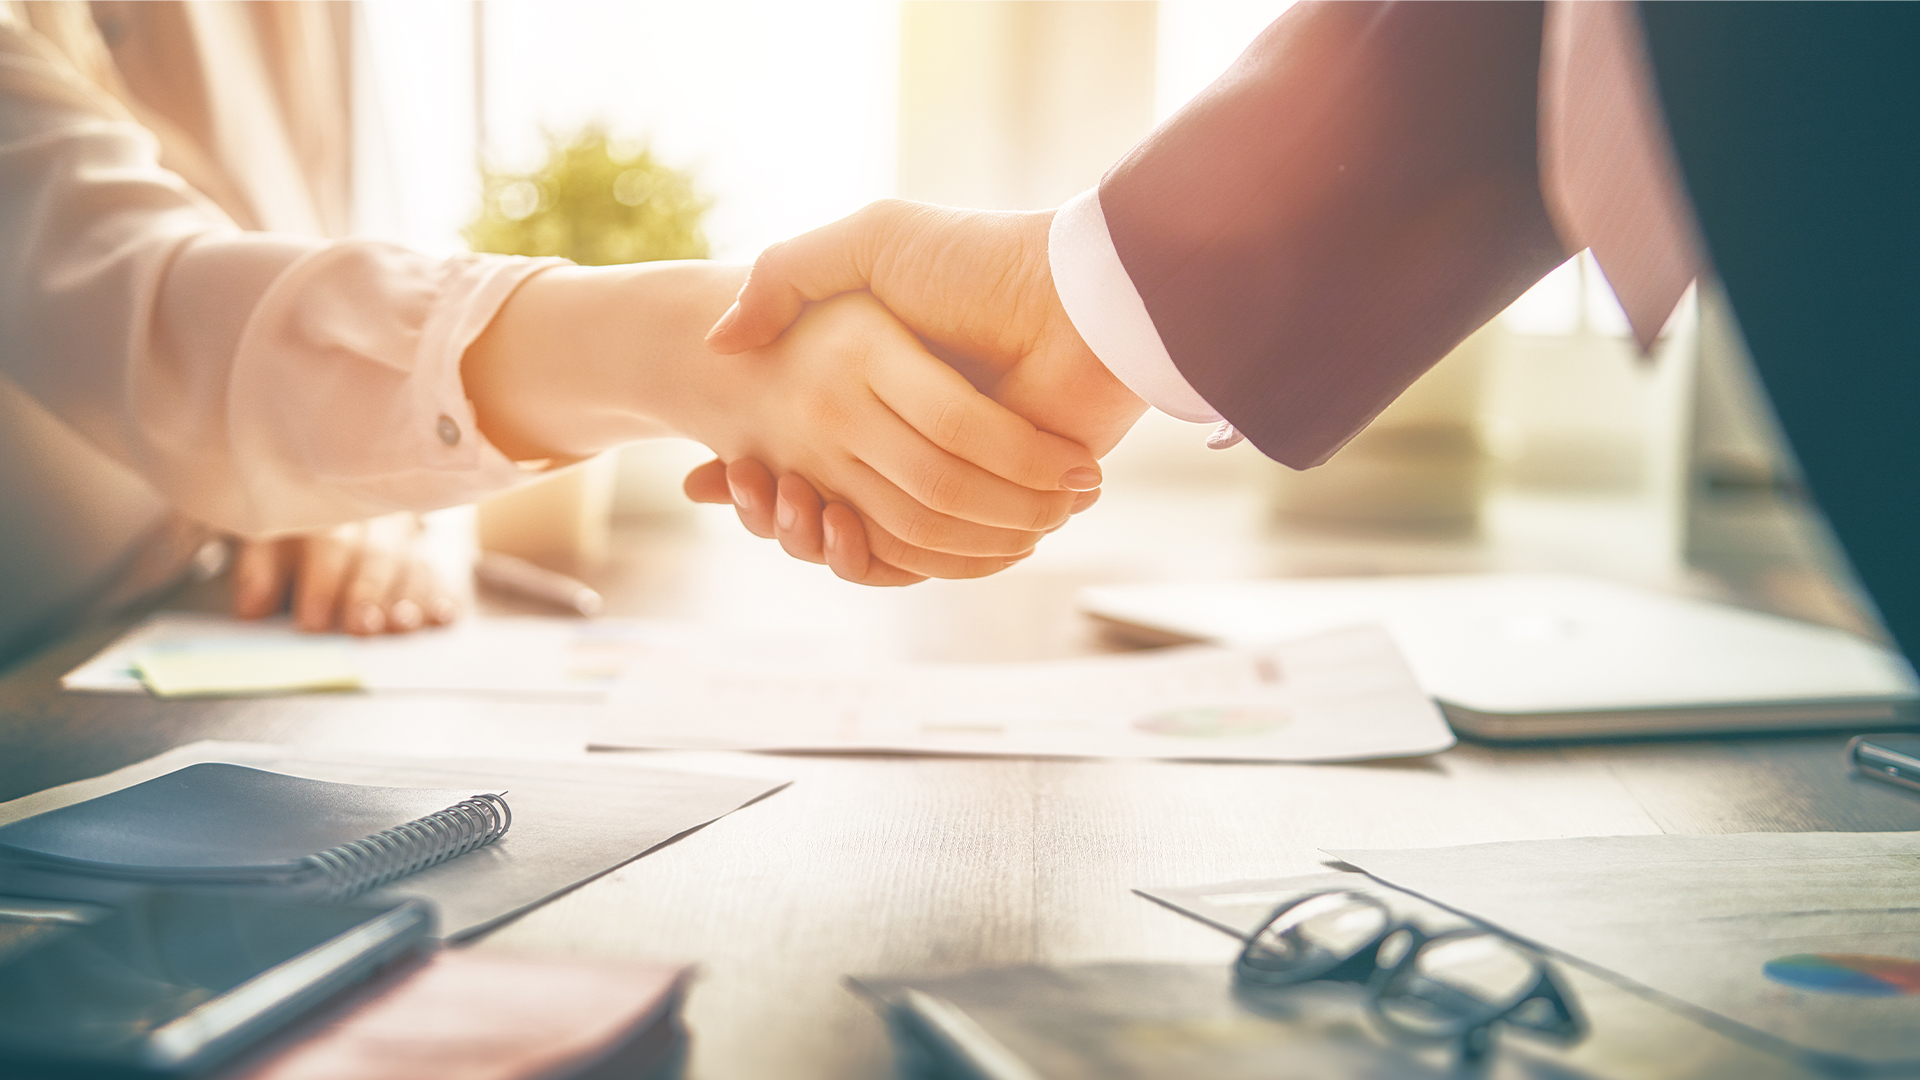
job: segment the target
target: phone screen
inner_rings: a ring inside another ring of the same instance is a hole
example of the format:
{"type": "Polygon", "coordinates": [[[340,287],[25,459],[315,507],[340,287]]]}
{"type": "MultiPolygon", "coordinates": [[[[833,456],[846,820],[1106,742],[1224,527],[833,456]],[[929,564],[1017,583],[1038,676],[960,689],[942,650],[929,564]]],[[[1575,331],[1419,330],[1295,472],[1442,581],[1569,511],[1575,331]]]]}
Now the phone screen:
{"type": "Polygon", "coordinates": [[[137,1072],[175,1073],[208,1067],[423,939],[432,927],[431,911],[417,902],[377,905],[283,902],[244,897],[150,891],[115,906],[0,896],[0,1059],[73,1067],[102,1066],[137,1072]]]}

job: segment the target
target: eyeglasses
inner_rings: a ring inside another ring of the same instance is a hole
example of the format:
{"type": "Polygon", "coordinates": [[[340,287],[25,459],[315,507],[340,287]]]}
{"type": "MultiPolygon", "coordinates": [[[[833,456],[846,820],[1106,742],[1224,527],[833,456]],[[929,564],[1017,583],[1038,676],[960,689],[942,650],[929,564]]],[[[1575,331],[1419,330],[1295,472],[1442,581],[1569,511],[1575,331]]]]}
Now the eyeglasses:
{"type": "Polygon", "coordinates": [[[1572,1043],[1585,1036],[1585,1020],[1541,956],[1517,942],[1488,930],[1464,929],[1436,934],[1396,918],[1379,899],[1350,890],[1311,894],[1280,906],[1247,941],[1235,965],[1236,983],[1244,989],[1274,989],[1318,981],[1357,983],[1367,988],[1370,1011],[1390,1033],[1417,1040],[1455,1042],[1463,1062],[1478,1062],[1491,1050],[1493,1025],[1503,1022],[1560,1043],[1572,1043]]]}

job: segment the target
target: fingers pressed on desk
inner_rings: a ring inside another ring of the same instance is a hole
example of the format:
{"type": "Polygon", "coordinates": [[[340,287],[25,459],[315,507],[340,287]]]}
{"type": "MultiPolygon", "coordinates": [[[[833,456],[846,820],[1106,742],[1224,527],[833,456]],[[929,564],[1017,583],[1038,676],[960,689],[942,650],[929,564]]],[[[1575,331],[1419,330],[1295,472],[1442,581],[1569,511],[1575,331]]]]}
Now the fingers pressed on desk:
{"type": "Polygon", "coordinates": [[[385,519],[363,525],[357,555],[346,574],[337,611],[340,629],[352,634],[371,635],[386,632],[389,628],[389,606],[400,585],[408,554],[405,540],[393,535],[385,519]]]}
{"type": "Polygon", "coordinates": [[[388,632],[402,633],[430,625],[441,625],[452,621],[458,615],[458,605],[434,568],[417,550],[405,560],[403,573],[388,610],[388,632]]]}
{"type": "Polygon", "coordinates": [[[240,540],[234,557],[231,582],[233,612],[241,619],[263,618],[280,610],[285,603],[292,576],[292,540],[240,540]]]}
{"type": "Polygon", "coordinates": [[[293,622],[302,630],[315,633],[331,630],[342,599],[344,585],[356,562],[363,527],[357,523],[301,538],[292,605],[293,622]]]}

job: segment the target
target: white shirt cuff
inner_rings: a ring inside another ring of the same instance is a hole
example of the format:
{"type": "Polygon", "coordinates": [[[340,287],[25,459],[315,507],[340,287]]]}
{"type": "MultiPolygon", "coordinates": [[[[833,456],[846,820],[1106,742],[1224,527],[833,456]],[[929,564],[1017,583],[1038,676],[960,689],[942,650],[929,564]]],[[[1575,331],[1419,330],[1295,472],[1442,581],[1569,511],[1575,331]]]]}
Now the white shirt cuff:
{"type": "Polygon", "coordinates": [[[1195,423],[1220,423],[1223,417],[1196,392],[1174,364],[1138,292],[1116,252],[1095,187],[1061,205],[1053,218],[1049,239],[1049,260],[1055,287],[1065,311],[1086,344],[1123,384],[1152,406],[1176,418],[1195,423]]]}

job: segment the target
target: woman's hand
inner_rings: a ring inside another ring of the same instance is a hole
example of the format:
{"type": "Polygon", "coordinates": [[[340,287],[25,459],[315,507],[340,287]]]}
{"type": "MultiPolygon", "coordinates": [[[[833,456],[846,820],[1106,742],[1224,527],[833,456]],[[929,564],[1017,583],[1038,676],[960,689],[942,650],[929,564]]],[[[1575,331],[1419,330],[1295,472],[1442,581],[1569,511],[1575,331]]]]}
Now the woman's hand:
{"type": "Polygon", "coordinates": [[[708,263],[653,263],[628,267],[551,269],[524,282],[466,354],[462,371],[482,432],[514,459],[566,460],[649,435],[678,434],[703,442],[725,461],[757,460],[818,500],[797,512],[820,526],[782,546],[798,557],[830,563],[843,577],[869,584],[902,584],[928,577],[973,577],[995,572],[1025,556],[1044,533],[1064,522],[1081,491],[1099,485],[1098,462],[1084,446],[1036,427],[978,391],[965,377],[937,357],[870,295],[856,291],[812,305],[770,344],[724,356],[707,349],[704,334],[739,292],[745,269],[708,263]],[[836,535],[861,532],[857,558],[828,559],[836,535]]]}
{"type": "Polygon", "coordinates": [[[425,558],[423,530],[416,514],[400,513],[304,535],[268,540],[242,540],[232,570],[232,609],[238,618],[259,618],[290,606],[296,626],[308,632],[342,631],[360,635],[407,632],[424,626],[446,624],[458,617],[461,606],[425,558]]]}

